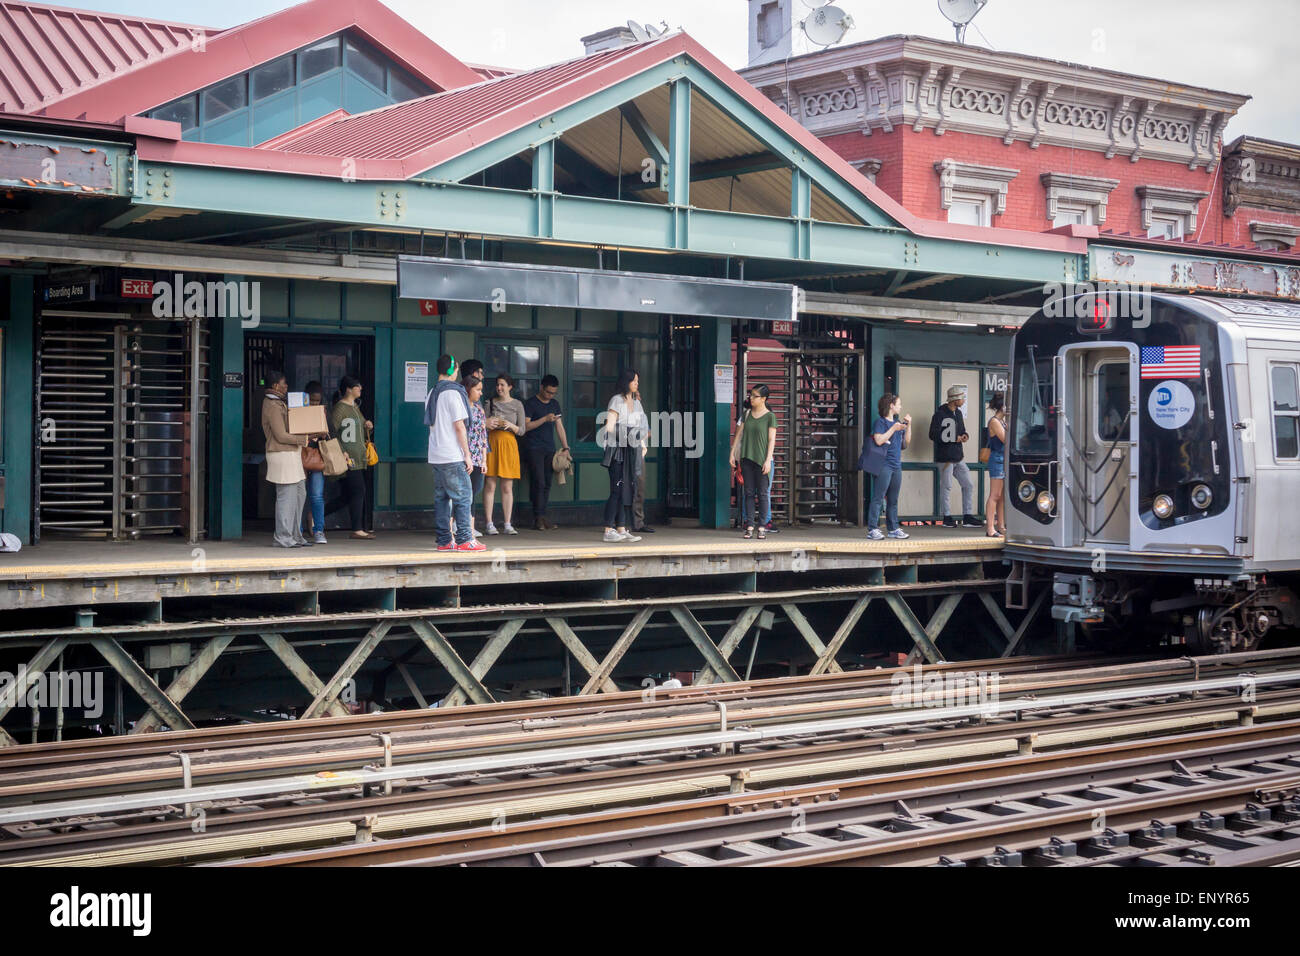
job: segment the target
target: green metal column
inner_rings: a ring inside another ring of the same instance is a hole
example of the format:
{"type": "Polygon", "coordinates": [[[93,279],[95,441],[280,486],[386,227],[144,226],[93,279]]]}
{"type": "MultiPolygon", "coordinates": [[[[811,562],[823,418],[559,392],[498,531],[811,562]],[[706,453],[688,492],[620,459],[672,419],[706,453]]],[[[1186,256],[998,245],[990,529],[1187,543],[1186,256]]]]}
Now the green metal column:
{"type": "Polygon", "coordinates": [[[691,83],[684,78],[672,83],[670,97],[670,131],[669,150],[670,158],[668,175],[669,203],[673,210],[673,248],[682,249],[689,248],[690,162],[691,152],[690,134],[691,118],[691,83]]]}
{"type": "Polygon", "coordinates": [[[32,490],[34,464],[32,458],[33,421],[34,317],[34,278],[29,276],[16,275],[9,277],[7,311],[9,321],[0,325],[4,330],[3,423],[3,448],[0,452],[0,459],[4,464],[5,487],[2,530],[15,535],[25,544],[30,543],[32,490]]]}
{"type": "Polygon", "coordinates": [[[244,387],[225,387],[224,380],[227,373],[242,375],[244,368],[244,337],[240,319],[215,317],[210,320],[210,367],[212,375],[209,456],[209,511],[208,534],[214,541],[242,538],[242,446],[244,387]]]}
{"type": "Polygon", "coordinates": [[[714,364],[731,364],[731,320],[723,318],[702,318],[700,322],[699,374],[700,378],[700,403],[704,419],[704,453],[700,460],[700,525],[709,528],[727,528],[730,522],[730,493],[731,479],[729,461],[731,404],[715,402],[714,383],[714,364]]]}

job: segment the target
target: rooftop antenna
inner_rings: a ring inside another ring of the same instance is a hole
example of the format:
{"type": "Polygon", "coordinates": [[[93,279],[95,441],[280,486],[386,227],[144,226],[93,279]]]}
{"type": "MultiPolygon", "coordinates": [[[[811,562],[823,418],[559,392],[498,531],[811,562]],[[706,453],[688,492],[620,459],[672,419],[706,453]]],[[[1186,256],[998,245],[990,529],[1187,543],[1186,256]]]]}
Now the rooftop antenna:
{"type": "Polygon", "coordinates": [[[838,44],[854,25],[853,19],[840,8],[829,3],[814,3],[804,0],[805,5],[811,8],[812,12],[799,25],[812,44],[825,48],[838,44]]]}
{"type": "Polygon", "coordinates": [[[953,23],[955,29],[957,43],[964,43],[967,27],[974,18],[987,4],[989,0],[938,0],[938,5],[942,14],[953,23]]]}
{"type": "Polygon", "coordinates": [[[626,23],[638,43],[655,39],[664,35],[668,29],[666,21],[661,21],[661,28],[657,29],[648,23],[643,25],[631,20],[626,23]]]}

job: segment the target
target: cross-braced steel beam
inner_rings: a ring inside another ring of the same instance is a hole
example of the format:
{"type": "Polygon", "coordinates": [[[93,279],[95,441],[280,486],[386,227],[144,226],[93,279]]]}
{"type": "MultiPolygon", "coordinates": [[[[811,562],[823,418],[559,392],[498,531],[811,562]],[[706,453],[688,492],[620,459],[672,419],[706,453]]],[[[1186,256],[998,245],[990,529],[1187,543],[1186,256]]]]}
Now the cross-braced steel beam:
{"type": "MultiPolygon", "coordinates": [[[[68,638],[55,638],[43,645],[22,670],[20,679],[9,685],[0,695],[0,721],[4,718],[20,699],[24,698],[28,689],[37,682],[46,669],[56,660],[68,642],[68,638]]],[[[0,726],[0,747],[16,745],[16,741],[0,726]]]]}
{"type": "MultiPolygon", "coordinates": [[[[166,690],[166,695],[179,705],[235,638],[234,634],[215,637],[209,641],[187,666],[178,673],[166,690]]],[[[129,733],[134,734],[142,734],[159,730],[162,724],[158,714],[151,709],[135,723],[129,733]]]]}
{"type": "Polygon", "coordinates": [[[121,678],[137,693],[164,724],[175,730],[195,728],[192,723],[176,703],[157,684],[144,669],[116,640],[106,637],[92,637],[90,643],[101,655],[121,678]]]}

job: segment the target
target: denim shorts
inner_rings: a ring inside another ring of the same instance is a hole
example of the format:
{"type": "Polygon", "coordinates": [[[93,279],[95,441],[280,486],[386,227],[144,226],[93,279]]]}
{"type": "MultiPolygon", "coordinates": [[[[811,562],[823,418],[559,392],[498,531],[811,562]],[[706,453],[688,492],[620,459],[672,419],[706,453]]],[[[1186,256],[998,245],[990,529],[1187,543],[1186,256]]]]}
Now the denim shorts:
{"type": "Polygon", "coordinates": [[[988,474],[991,479],[1005,479],[1005,466],[1004,453],[990,454],[988,464],[988,474]]]}

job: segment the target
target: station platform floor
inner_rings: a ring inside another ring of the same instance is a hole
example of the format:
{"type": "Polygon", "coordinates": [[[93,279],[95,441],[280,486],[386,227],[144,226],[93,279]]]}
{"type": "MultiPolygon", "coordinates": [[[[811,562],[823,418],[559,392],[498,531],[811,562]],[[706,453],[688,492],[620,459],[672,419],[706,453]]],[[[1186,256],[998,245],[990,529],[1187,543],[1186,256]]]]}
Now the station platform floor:
{"type": "Polygon", "coordinates": [[[433,531],[383,531],[373,540],[352,539],[347,532],[331,532],[328,544],[290,550],[272,547],[269,534],[254,533],[240,540],[190,543],[177,538],[149,538],[127,542],[50,537],[19,552],[0,554],[0,581],[26,581],[104,576],[124,577],[170,574],[326,569],[341,567],[374,568],[402,565],[469,564],[532,561],[592,561],[621,559],[780,554],[856,555],[907,560],[908,556],[1001,551],[1003,539],[986,537],[982,529],[949,529],[926,526],[908,527],[909,539],[870,540],[864,529],[817,526],[784,527],[764,540],[744,539],[738,530],[662,525],[638,542],[605,543],[599,527],[562,528],[551,531],[521,530],[517,536],[483,536],[486,552],[437,552],[433,531]]]}

